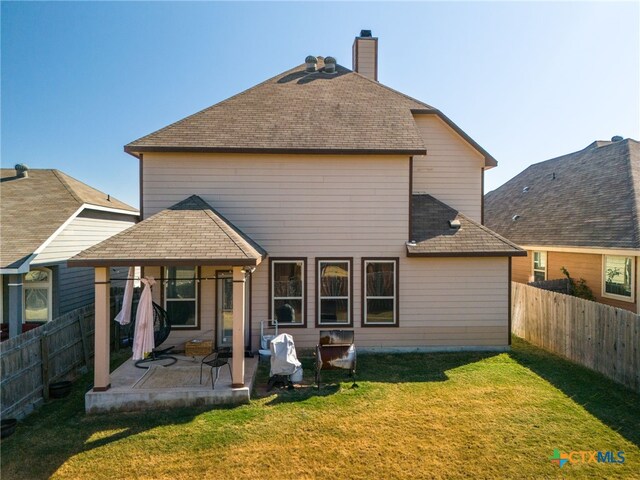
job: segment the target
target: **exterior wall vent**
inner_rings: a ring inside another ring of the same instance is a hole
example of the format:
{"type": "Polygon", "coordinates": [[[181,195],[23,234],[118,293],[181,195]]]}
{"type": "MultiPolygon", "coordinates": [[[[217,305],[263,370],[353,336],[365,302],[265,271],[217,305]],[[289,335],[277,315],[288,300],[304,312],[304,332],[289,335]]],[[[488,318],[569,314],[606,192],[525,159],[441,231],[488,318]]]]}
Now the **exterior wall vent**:
{"type": "Polygon", "coordinates": [[[29,167],[25,164],[16,164],[14,168],[15,168],[16,172],[16,176],[19,178],[26,178],[28,177],[28,173],[29,167]]]}
{"type": "Polygon", "coordinates": [[[324,69],[325,74],[326,73],[327,73],[331,74],[336,73],[336,59],[333,57],[329,56],[324,59],[325,66],[324,69]]]}
{"type": "Polygon", "coordinates": [[[310,55],[305,58],[305,62],[306,66],[305,68],[306,72],[314,72],[316,71],[317,59],[315,56],[310,55]]]}

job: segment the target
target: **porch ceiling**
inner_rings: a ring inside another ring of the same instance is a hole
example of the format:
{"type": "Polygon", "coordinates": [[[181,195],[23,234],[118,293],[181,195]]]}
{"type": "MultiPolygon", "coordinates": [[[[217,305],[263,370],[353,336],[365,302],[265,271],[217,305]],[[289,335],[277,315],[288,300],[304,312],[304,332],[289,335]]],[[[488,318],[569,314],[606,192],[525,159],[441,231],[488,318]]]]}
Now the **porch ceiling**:
{"type": "Polygon", "coordinates": [[[255,266],[268,254],[264,249],[230,222],[198,196],[194,195],[179,203],[150,217],[122,232],[76,255],[67,262],[70,267],[144,266],[216,265],[255,266]]]}

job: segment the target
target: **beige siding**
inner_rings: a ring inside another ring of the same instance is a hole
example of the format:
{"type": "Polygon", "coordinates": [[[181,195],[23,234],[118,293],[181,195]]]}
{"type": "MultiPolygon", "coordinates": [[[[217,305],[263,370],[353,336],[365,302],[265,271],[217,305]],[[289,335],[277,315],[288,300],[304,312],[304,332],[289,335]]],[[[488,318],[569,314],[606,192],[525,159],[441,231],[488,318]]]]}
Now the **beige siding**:
{"type": "Polygon", "coordinates": [[[484,158],[453,130],[440,119],[434,115],[415,115],[416,123],[424,139],[427,151],[427,156],[414,156],[413,179],[413,193],[427,193],[477,221],[481,222],[482,196],[482,169],[484,165],[484,158]]]}
{"type": "MultiPolygon", "coordinates": [[[[400,327],[361,328],[362,305],[361,256],[354,258],[354,293],[353,300],[354,326],[357,344],[363,347],[407,347],[508,346],[508,260],[503,258],[408,258],[400,255],[400,327]]],[[[315,327],[316,303],[315,293],[316,285],[315,258],[308,258],[307,328],[293,328],[280,330],[292,334],[297,346],[304,348],[315,346],[318,340],[318,331],[315,327]]],[[[253,346],[257,345],[260,321],[268,318],[268,265],[264,264],[259,266],[254,275],[253,316],[253,346]]]]}
{"type": "Polygon", "coordinates": [[[40,253],[31,264],[35,265],[65,260],[85,249],[98,243],[114,235],[131,226],[135,223],[136,217],[126,215],[90,210],[84,210],[40,253]]]}
{"type": "Polygon", "coordinates": [[[357,52],[358,56],[357,63],[357,72],[373,80],[376,80],[376,61],[377,63],[376,54],[377,56],[376,47],[377,40],[368,40],[356,39],[357,45],[357,52]]]}
{"type": "MultiPolygon", "coordinates": [[[[306,328],[287,329],[301,348],[314,346],[318,338],[315,320],[315,257],[353,257],[353,313],[358,345],[365,347],[388,346],[409,347],[504,346],[508,345],[507,324],[507,258],[469,258],[447,259],[407,258],[405,245],[408,225],[409,158],[396,156],[277,156],[183,154],[145,154],[143,165],[144,212],[146,217],[197,193],[232,222],[264,247],[272,257],[307,257],[306,328]],[[361,328],[361,258],[375,256],[400,258],[400,328],[361,328]]],[[[252,347],[257,349],[260,320],[268,320],[268,258],[254,271],[252,302],[252,347]]],[[[202,335],[205,328],[213,329],[215,314],[215,285],[205,286],[203,281],[201,294],[203,313],[203,330],[175,332],[169,341],[173,344],[202,335]]]]}

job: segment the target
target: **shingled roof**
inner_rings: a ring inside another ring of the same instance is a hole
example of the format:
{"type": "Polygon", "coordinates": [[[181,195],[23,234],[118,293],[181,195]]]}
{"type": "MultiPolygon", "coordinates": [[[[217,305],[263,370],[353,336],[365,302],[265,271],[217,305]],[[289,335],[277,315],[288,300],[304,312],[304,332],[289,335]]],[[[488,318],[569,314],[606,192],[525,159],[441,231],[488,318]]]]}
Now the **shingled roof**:
{"type": "Polygon", "coordinates": [[[427,194],[413,194],[412,199],[411,211],[412,231],[411,242],[407,244],[407,256],[448,257],[481,256],[525,256],[526,252],[508,240],[493,232],[454,209],[427,194]],[[458,220],[461,225],[457,228],[452,228],[450,221],[458,220]]]}
{"type": "Polygon", "coordinates": [[[0,269],[17,269],[83,205],[103,207],[127,211],[137,214],[136,209],[57,170],[45,169],[28,169],[28,177],[17,177],[15,169],[0,169],[0,216],[2,227],[0,238],[0,269]]]}
{"type": "Polygon", "coordinates": [[[126,145],[124,150],[133,154],[145,152],[178,151],[279,153],[344,153],[425,155],[426,148],[412,116],[412,110],[428,113],[438,113],[433,107],[413,99],[348,69],[338,65],[335,74],[325,73],[323,59],[318,57],[318,72],[306,73],[304,64],[282,73],[241,93],[126,145]]]}
{"type": "Polygon", "coordinates": [[[80,253],[68,261],[69,266],[119,266],[234,265],[238,266],[257,265],[266,255],[266,251],[226,219],[197,195],[193,195],[167,209],[163,210],[114,236],[80,253]]]}
{"type": "Polygon", "coordinates": [[[597,141],[582,150],[532,165],[500,187],[485,196],[485,225],[520,245],[561,246],[601,248],[640,249],[640,227],[638,214],[640,207],[640,143],[632,139],[614,141],[597,141]]]}

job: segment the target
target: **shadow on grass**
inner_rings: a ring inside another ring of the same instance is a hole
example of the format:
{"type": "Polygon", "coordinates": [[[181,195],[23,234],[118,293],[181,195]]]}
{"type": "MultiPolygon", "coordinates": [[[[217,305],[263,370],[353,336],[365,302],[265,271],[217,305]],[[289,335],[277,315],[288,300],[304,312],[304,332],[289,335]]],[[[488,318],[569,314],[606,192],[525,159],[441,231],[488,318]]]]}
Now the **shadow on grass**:
{"type": "MultiPolygon", "coordinates": [[[[357,361],[356,384],[365,383],[409,383],[442,382],[449,380],[446,371],[465,365],[478,362],[499,354],[495,352],[454,352],[450,353],[430,353],[360,354],[357,361]]],[[[300,359],[304,372],[304,381],[293,390],[275,389],[270,392],[265,391],[269,376],[269,363],[260,363],[255,384],[254,397],[260,398],[276,394],[275,398],[268,402],[269,405],[304,401],[313,397],[325,397],[335,394],[342,388],[351,388],[353,381],[347,370],[322,370],[321,375],[321,386],[319,390],[314,382],[314,360],[308,357],[300,359]]]]}
{"type": "Polygon", "coordinates": [[[513,335],[513,349],[508,355],[521,365],[529,369],[556,387],[579,404],[605,424],[636,445],[640,447],[640,395],[598,373],[536,347],[513,335]]]}
{"type": "MultiPolygon", "coordinates": [[[[69,459],[78,454],[113,443],[161,426],[182,425],[192,422],[198,415],[211,410],[233,410],[235,406],[177,408],[166,410],[146,410],[142,416],[139,412],[86,415],[84,409],[84,395],[92,386],[92,371],[75,381],[70,395],[66,398],[50,401],[18,423],[17,431],[10,437],[2,440],[1,478],[23,478],[28,479],[49,478],[69,459]]],[[[113,355],[111,370],[130,357],[130,351],[113,355]]],[[[244,422],[244,415],[226,419],[227,425],[244,422]]]]}

